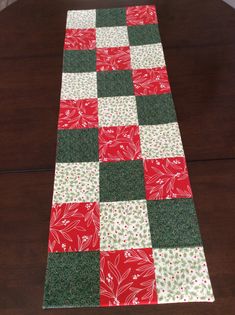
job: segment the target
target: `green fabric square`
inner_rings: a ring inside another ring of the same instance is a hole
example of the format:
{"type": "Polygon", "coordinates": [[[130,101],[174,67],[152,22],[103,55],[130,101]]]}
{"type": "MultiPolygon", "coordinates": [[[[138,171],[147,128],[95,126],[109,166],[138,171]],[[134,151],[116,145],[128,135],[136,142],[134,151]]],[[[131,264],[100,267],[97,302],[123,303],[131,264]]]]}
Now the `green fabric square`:
{"type": "Polygon", "coordinates": [[[97,9],[96,12],[96,27],[102,27],[117,26],[121,26],[126,25],[126,9],[124,8],[114,8],[110,9],[97,9]]]}
{"type": "Polygon", "coordinates": [[[95,72],[96,70],[96,51],[94,50],[66,50],[64,51],[63,72],[69,73],[88,72],[95,72]]]}
{"type": "Polygon", "coordinates": [[[128,26],[128,34],[129,38],[130,46],[140,45],[156,43],[161,42],[159,30],[157,25],[153,24],[154,25],[149,24],[149,25],[128,26]]]}
{"type": "Polygon", "coordinates": [[[130,161],[110,163],[100,163],[100,201],[117,201],[134,200],[145,199],[144,177],[143,172],[143,160],[136,160],[134,161],[130,161]]]}
{"type": "Polygon", "coordinates": [[[172,199],[170,200],[161,200],[147,201],[148,212],[150,228],[152,243],[153,248],[170,248],[181,247],[198,246],[202,245],[198,223],[196,214],[194,204],[192,199],[172,199]]]}
{"type": "Polygon", "coordinates": [[[100,279],[99,271],[99,252],[91,251],[89,252],[53,253],[48,254],[48,260],[44,296],[44,308],[67,307],[90,306],[99,306],[99,277],[100,279]]]}
{"type": "Polygon", "coordinates": [[[127,70],[123,71],[105,71],[97,72],[98,97],[119,96],[123,96],[134,95],[134,91],[133,87],[132,76],[131,71],[127,70]]]}
{"type": "Polygon", "coordinates": [[[138,116],[138,120],[140,125],[150,125],[163,124],[177,121],[176,116],[173,100],[171,94],[160,94],[162,95],[139,96],[136,97],[137,108],[138,116]]]}
{"type": "Polygon", "coordinates": [[[94,128],[90,128],[88,129],[66,130],[58,130],[57,156],[57,162],[67,163],[72,162],[85,162],[98,161],[98,129],[94,128]]]}

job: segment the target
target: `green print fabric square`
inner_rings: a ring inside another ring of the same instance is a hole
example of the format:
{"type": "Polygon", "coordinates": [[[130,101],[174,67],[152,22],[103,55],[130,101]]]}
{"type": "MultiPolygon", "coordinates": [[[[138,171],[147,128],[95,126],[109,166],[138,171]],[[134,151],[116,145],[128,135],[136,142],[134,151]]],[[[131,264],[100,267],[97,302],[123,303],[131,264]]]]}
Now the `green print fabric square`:
{"type": "Polygon", "coordinates": [[[145,199],[144,177],[143,170],[143,164],[142,160],[136,160],[134,161],[130,161],[110,163],[106,162],[100,164],[100,201],[119,201],[136,200],[145,199]]]}
{"type": "Polygon", "coordinates": [[[97,72],[97,73],[98,98],[99,97],[123,96],[134,95],[134,90],[131,71],[127,70],[125,71],[105,71],[97,72]]]}
{"type": "Polygon", "coordinates": [[[64,51],[63,72],[68,73],[91,72],[95,72],[96,70],[96,51],[94,50],[66,50],[64,51]]]}
{"type": "Polygon", "coordinates": [[[126,25],[126,9],[124,8],[114,8],[110,9],[100,9],[96,10],[96,27],[105,27],[118,26],[122,26],[126,25]]]}
{"type": "Polygon", "coordinates": [[[160,95],[140,96],[136,97],[137,108],[138,114],[138,120],[140,125],[151,125],[164,124],[177,121],[176,114],[171,94],[164,94],[160,95]]]}
{"type": "Polygon", "coordinates": [[[92,251],[94,252],[82,252],[60,253],[50,253],[48,256],[48,262],[45,287],[44,300],[43,306],[46,308],[62,307],[95,306],[99,306],[99,280],[100,276],[99,259],[99,252],[92,251]]]}
{"type": "Polygon", "coordinates": [[[201,246],[202,244],[198,223],[193,200],[191,199],[169,199],[167,200],[161,200],[147,201],[148,212],[150,227],[153,248],[171,248],[180,247],[201,246]]]}
{"type": "Polygon", "coordinates": [[[153,24],[154,25],[148,24],[150,25],[146,25],[130,26],[128,28],[128,34],[129,38],[130,46],[135,46],[149,44],[157,43],[161,42],[159,30],[157,25],[153,24]]]}
{"type": "Polygon", "coordinates": [[[76,162],[87,162],[98,161],[98,129],[94,128],[87,129],[67,130],[58,130],[57,156],[56,157],[57,162],[63,163],[76,162]]]}

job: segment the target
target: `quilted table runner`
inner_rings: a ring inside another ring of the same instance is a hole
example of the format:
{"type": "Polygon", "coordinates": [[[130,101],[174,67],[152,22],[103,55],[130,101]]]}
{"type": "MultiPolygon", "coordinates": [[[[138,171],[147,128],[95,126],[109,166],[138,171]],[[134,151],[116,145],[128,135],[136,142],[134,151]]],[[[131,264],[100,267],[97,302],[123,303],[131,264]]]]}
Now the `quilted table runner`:
{"type": "Polygon", "coordinates": [[[48,251],[48,260],[43,308],[66,307],[111,306],[187,302],[214,300],[192,195],[179,128],[172,98],[158,26],[158,21],[154,5],[121,8],[74,11],[68,11],[64,50],[61,96],[58,126],[58,138],[53,199],[51,211],[48,251]]]}

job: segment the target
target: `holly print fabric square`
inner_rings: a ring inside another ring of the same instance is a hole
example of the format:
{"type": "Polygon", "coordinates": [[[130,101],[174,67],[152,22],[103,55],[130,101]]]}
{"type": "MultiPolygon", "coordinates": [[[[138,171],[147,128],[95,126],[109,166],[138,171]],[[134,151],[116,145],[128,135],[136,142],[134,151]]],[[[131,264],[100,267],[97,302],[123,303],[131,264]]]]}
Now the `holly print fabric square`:
{"type": "Polygon", "coordinates": [[[101,230],[100,229],[101,244],[100,246],[101,250],[113,250],[135,248],[151,248],[151,240],[149,227],[148,216],[147,204],[145,200],[137,200],[133,201],[105,202],[100,203],[101,214],[100,218],[101,230]]]}
{"type": "Polygon", "coordinates": [[[99,160],[105,162],[110,162],[130,160],[134,160],[141,159],[140,139],[138,126],[120,126],[118,127],[103,127],[99,129],[99,160]]]}
{"type": "Polygon", "coordinates": [[[98,128],[98,101],[95,97],[94,99],[69,100],[60,100],[60,108],[58,124],[58,129],[77,129],[94,128],[98,128]]]}
{"type": "Polygon", "coordinates": [[[168,158],[154,159],[144,159],[144,171],[145,183],[146,199],[149,200],[170,199],[177,198],[192,198],[192,193],[190,184],[186,165],[185,158],[181,156],[181,157],[168,158]]]}
{"type": "Polygon", "coordinates": [[[122,47],[102,48],[97,48],[96,53],[96,70],[99,71],[124,70],[128,70],[131,69],[130,58],[130,49],[127,45],[127,47],[122,47]]]}
{"type": "Polygon", "coordinates": [[[178,123],[174,121],[174,123],[163,124],[153,125],[140,126],[140,134],[142,153],[143,157],[147,159],[156,158],[170,157],[177,156],[184,156],[184,152],[181,139],[178,123]]]}
{"type": "Polygon", "coordinates": [[[98,105],[99,127],[111,126],[119,126],[138,125],[136,98],[133,96],[120,96],[118,97],[106,97],[98,99],[98,105]]]}
{"type": "Polygon", "coordinates": [[[91,203],[72,203],[54,204],[51,211],[50,230],[48,246],[48,252],[74,252],[90,250],[99,250],[99,226],[100,222],[99,217],[99,207],[98,203],[95,202],[91,203]]]}
{"type": "Polygon", "coordinates": [[[135,249],[112,251],[101,251],[100,264],[100,305],[103,306],[137,305],[142,304],[156,304],[157,302],[156,280],[155,279],[154,268],[153,253],[151,248],[145,248],[141,249],[135,249]]]}
{"type": "Polygon", "coordinates": [[[65,35],[64,50],[91,50],[95,49],[96,45],[96,30],[94,29],[67,29],[65,35]]]}
{"type": "Polygon", "coordinates": [[[154,4],[126,7],[68,11],[65,36],[62,81],[58,122],[56,162],[48,244],[48,255],[43,308],[100,307],[113,307],[129,305],[146,305],[162,303],[199,302],[210,302],[214,300],[200,233],[182,142],[171,90],[159,31],[157,13],[154,4]]]}

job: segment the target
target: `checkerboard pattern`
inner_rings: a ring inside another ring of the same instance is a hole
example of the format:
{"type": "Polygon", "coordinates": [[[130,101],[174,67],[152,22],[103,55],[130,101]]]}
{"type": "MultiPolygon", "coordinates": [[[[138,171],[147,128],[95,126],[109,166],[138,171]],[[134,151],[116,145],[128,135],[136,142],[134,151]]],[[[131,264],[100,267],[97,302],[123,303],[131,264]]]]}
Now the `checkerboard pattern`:
{"type": "Polygon", "coordinates": [[[112,306],[202,301],[210,301],[214,300],[203,249],[178,125],[170,88],[159,32],[157,15],[154,5],[121,8],[77,11],[68,11],[65,41],[61,96],[58,126],[58,140],[53,198],[51,214],[48,250],[48,264],[46,278],[44,301],[44,308],[98,306],[112,306]]]}

